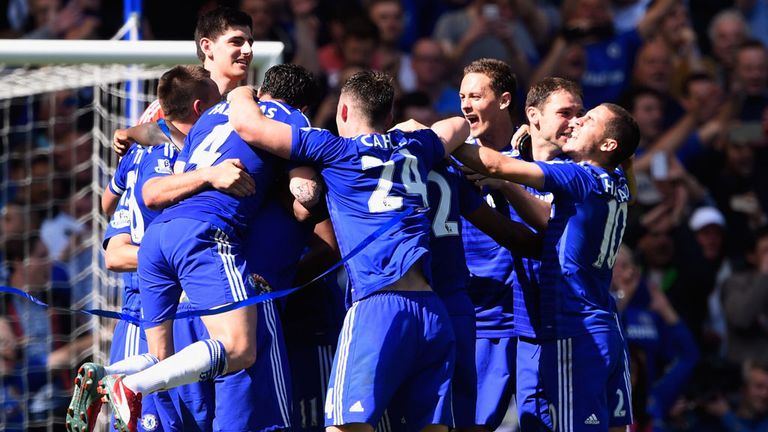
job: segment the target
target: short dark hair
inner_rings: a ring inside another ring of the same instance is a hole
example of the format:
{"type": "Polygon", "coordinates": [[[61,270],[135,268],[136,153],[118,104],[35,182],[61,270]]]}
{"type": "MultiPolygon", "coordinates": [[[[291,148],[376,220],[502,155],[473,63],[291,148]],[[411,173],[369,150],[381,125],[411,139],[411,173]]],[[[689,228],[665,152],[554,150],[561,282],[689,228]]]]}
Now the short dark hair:
{"type": "Polygon", "coordinates": [[[205,55],[200,46],[200,42],[202,38],[214,40],[226,32],[230,28],[240,26],[252,29],[252,19],[249,15],[239,10],[228,7],[218,7],[200,16],[197,22],[194,35],[196,45],[197,55],[202,63],[205,59],[205,55]]]}
{"type": "Polygon", "coordinates": [[[618,105],[610,103],[600,104],[607,108],[614,116],[605,123],[605,133],[604,138],[610,138],[616,140],[618,144],[617,148],[610,161],[613,165],[617,166],[632,156],[637,148],[640,138],[639,128],[635,120],[628,111],[618,105]]]}
{"type": "Polygon", "coordinates": [[[271,67],[267,70],[261,88],[262,93],[270,95],[272,98],[281,100],[295,108],[301,109],[303,107],[312,105],[317,101],[319,93],[319,86],[311,73],[302,66],[294,64],[279,64],[271,67]]]}
{"type": "Polygon", "coordinates": [[[766,51],[766,45],[761,42],[760,40],[751,38],[753,39],[748,39],[739,44],[737,48],[737,52],[741,52],[742,50],[751,49],[757,49],[761,50],[766,51]]]}
{"type": "Polygon", "coordinates": [[[570,80],[558,77],[546,77],[531,86],[526,97],[525,107],[535,107],[541,110],[543,106],[551,94],[558,91],[564,91],[583,99],[583,93],[580,86],[576,83],[570,80]]]}
{"type": "Polygon", "coordinates": [[[509,114],[513,116],[516,96],[517,83],[516,78],[510,66],[501,60],[489,58],[483,58],[474,61],[464,68],[464,75],[471,73],[479,73],[484,74],[490,78],[490,88],[498,98],[505,92],[509,92],[511,96],[511,100],[508,108],[509,114]]]}
{"type": "Polygon", "coordinates": [[[371,122],[371,125],[383,127],[388,125],[384,124],[387,118],[393,109],[394,91],[393,81],[391,76],[382,72],[367,70],[355,73],[342,85],[341,94],[351,96],[355,101],[363,116],[371,122]]]}
{"type": "Polygon", "coordinates": [[[205,99],[212,84],[210,80],[210,72],[200,66],[178,65],[167,71],[159,79],[157,92],[160,105],[166,118],[171,120],[178,119],[186,119],[192,112],[192,104],[197,99],[205,99]]]}

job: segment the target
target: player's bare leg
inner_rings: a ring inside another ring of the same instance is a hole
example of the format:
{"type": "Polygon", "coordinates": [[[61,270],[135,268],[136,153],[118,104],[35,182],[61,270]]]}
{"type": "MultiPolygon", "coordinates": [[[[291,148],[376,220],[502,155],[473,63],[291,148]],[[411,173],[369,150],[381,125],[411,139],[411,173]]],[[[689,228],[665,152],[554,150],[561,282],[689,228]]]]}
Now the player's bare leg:
{"type": "Polygon", "coordinates": [[[227,372],[232,372],[250,367],[255,362],[257,341],[257,305],[252,305],[216,315],[204,316],[202,319],[212,339],[220,341],[224,346],[227,356],[227,372]]]}

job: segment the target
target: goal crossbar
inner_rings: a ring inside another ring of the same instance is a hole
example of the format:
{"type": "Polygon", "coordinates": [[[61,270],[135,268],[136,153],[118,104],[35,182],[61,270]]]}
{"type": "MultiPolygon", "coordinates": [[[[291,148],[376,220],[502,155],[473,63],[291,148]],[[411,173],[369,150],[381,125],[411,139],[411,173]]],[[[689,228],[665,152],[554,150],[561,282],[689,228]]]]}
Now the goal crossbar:
{"type": "MultiPolygon", "coordinates": [[[[38,40],[16,39],[0,39],[0,62],[9,65],[74,64],[82,63],[95,64],[141,64],[152,65],[195,64],[199,63],[196,53],[195,43],[191,41],[155,41],[89,40],[38,40]]],[[[253,42],[254,60],[251,67],[256,68],[263,65],[277,64],[284,47],[281,42],[253,42]]]]}

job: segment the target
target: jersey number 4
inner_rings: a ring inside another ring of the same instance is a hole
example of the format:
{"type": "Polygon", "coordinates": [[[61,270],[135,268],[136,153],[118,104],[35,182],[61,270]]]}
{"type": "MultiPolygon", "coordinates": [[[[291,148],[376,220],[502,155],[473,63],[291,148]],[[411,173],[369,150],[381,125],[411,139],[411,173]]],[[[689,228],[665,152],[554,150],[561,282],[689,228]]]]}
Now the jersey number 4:
{"type": "Polygon", "coordinates": [[[222,154],[218,151],[233,131],[232,125],[229,122],[215,126],[200,144],[194,149],[188,163],[199,167],[208,167],[214,164],[222,154]]]}
{"type": "MultiPolygon", "coordinates": [[[[376,187],[368,201],[368,208],[370,213],[381,213],[400,209],[403,205],[403,196],[391,195],[393,184],[393,180],[396,164],[394,160],[383,161],[373,156],[363,155],[361,159],[362,169],[366,170],[378,167],[383,167],[381,174],[376,187]]],[[[404,187],[407,194],[418,194],[422,196],[423,206],[427,206],[427,189],[421,178],[418,168],[418,160],[406,149],[402,149],[397,152],[404,156],[401,174],[401,183],[404,187]]]]}

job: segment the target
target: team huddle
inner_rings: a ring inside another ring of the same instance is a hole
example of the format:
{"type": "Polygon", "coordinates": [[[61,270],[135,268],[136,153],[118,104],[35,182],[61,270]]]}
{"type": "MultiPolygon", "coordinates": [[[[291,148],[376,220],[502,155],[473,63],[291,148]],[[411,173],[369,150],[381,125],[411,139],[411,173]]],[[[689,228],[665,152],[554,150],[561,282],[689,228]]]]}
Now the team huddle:
{"type": "Polygon", "coordinates": [[[68,431],[92,431],[103,401],[109,404],[119,431],[187,430],[264,431],[321,428],[331,431],[415,430],[496,430],[514,394],[522,431],[625,430],[632,420],[628,357],[609,289],[612,269],[626,224],[630,187],[622,165],[632,157],[639,140],[637,125],[625,109],[606,103],[584,113],[580,88],[567,80],[549,77],[532,86],[524,103],[529,125],[516,130],[512,117],[516,82],[508,64],[485,58],[466,66],[460,92],[464,116],[445,119],[428,126],[412,120],[392,126],[394,87],[386,73],[360,71],[343,83],[336,114],[338,134],[311,127],[303,113],[316,93],[312,76],[300,66],[284,64],[270,67],[258,91],[239,85],[247,73],[252,56],[251,18],[236,10],[221,7],[200,17],[195,35],[202,66],[177,66],[162,75],[158,87],[159,110],[150,108],[143,124],[115,132],[115,147],[134,143],[122,158],[101,203],[111,219],[104,241],[109,269],[124,272],[123,311],[142,323],[118,322],[108,366],[86,363],[79,369],[67,417],[68,431]],[[278,300],[239,305],[257,295],[293,287],[301,269],[323,268],[343,256],[346,311],[330,369],[319,366],[325,393],[318,409],[323,418],[306,420],[304,406],[295,407],[286,345],[278,300]],[[201,317],[184,311],[208,311],[201,317]]]}

